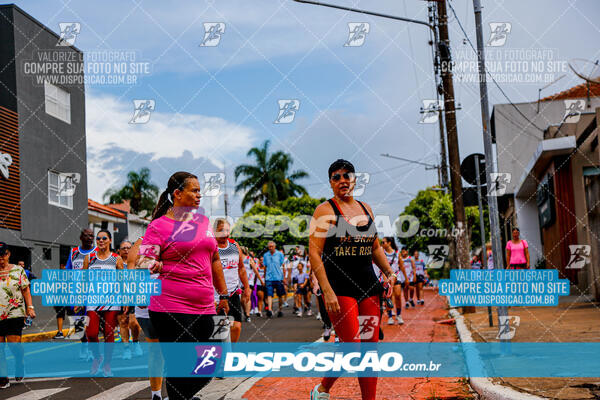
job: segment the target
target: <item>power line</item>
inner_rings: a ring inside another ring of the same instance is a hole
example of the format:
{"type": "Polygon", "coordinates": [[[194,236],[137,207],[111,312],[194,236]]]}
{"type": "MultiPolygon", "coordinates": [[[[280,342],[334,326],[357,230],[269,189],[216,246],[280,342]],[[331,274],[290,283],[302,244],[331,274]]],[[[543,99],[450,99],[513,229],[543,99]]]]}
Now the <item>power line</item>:
{"type": "MultiPolygon", "coordinates": [[[[526,120],[534,127],[540,131],[540,132],[544,132],[545,130],[539,127],[524,114],[521,111],[512,101],[500,86],[489,71],[486,70],[486,74],[490,77],[492,81],[506,99],[521,116],[526,120]]],[[[450,1],[448,4],[465,38],[473,50],[477,55],[477,51],[469,38],[458,17],[450,1]]]]}

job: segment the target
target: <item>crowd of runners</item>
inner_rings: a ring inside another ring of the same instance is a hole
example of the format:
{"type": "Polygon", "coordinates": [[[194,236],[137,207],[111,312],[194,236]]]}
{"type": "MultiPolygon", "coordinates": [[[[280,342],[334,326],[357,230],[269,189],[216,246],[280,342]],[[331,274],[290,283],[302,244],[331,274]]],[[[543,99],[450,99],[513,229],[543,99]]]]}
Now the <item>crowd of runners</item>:
{"type": "MultiPolygon", "coordinates": [[[[111,231],[85,229],[81,232],[80,245],[72,249],[65,269],[150,269],[152,278],[161,280],[162,294],[151,297],[149,307],[110,305],[87,307],[56,307],[58,331],[54,339],[63,339],[63,322],[66,316],[75,317],[76,330],[82,331],[81,358],[91,362],[90,374],[110,377],[115,339],[124,342],[122,359],[143,355],[139,340],[142,332],[146,341],[159,343],[212,341],[217,315],[226,315],[232,322],[229,327],[229,341],[239,341],[243,322],[251,322],[253,318],[313,317],[313,304],[316,311],[314,317],[323,324],[323,339],[344,342],[368,341],[373,342],[383,339],[382,325],[403,324],[402,309],[424,306],[423,286],[428,283],[426,263],[417,249],[399,248],[393,237],[378,238],[371,206],[352,197],[355,180],[354,166],[346,160],[337,160],[329,168],[328,175],[333,197],[317,207],[310,224],[309,246],[269,242],[266,249],[250,249],[230,237],[230,225],[226,219],[211,220],[197,211],[200,205],[201,190],[197,177],[187,172],[178,172],[172,175],[158,201],[150,223],[143,237],[113,245],[111,231]],[[378,322],[371,337],[358,337],[359,317],[375,318],[378,322]],[[105,343],[101,353],[99,343],[100,331],[105,343]]],[[[210,377],[170,377],[166,372],[166,390],[171,400],[190,399],[210,381],[210,377]]],[[[311,400],[329,399],[328,393],[336,379],[328,376],[311,391],[311,400]]],[[[363,399],[375,399],[377,378],[362,376],[359,380],[363,399]]],[[[28,316],[35,317],[26,277],[19,275],[28,316]]],[[[150,379],[151,400],[161,400],[162,373],[150,379]]],[[[150,354],[149,363],[155,366],[170,360],[168,354],[150,354]]]]}

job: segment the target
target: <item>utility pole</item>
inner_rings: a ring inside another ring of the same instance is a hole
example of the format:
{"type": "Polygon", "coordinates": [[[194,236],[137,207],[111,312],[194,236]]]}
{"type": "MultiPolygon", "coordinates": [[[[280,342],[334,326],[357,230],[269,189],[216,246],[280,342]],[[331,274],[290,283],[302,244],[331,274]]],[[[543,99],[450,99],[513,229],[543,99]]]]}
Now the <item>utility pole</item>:
{"type": "MultiPolygon", "coordinates": [[[[447,132],[448,158],[449,158],[451,190],[452,195],[455,226],[457,230],[456,243],[458,268],[465,269],[470,269],[469,258],[469,246],[466,233],[466,221],[463,197],[462,179],[460,173],[460,160],[456,120],[455,104],[451,64],[450,46],[447,21],[446,0],[438,0],[437,5],[438,12],[439,48],[442,83],[444,98],[444,109],[447,132]]],[[[464,307],[464,312],[473,312],[475,307],[464,307]]]]}
{"type": "MultiPolygon", "coordinates": [[[[481,4],[480,0],[473,0],[476,27],[477,49],[479,73],[482,123],[486,166],[486,177],[488,193],[488,201],[490,224],[493,260],[495,269],[504,269],[504,261],[500,230],[499,213],[497,198],[494,194],[493,189],[494,181],[491,176],[495,168],[495,160],[493,152],[491,135],[489,129],[489,110],[485,63],[485,58],[483,37],[481,11],[481,4]]],[[[498,307],[499,329],[502,329],[500,318],[507,316],[507,307],[498,307]]]]}
{"type": "MultiPolygon", "coordinates": [[[[438,113],[438,122],[440,134],[440,167],[439,171],[441,183],[441,187],[447,190],[449,181],[448,180],[446,144],[443,115],[443,108],[439,106],[438,113]]],[[[440,65],[439,49],[437,46],[438,41],[436,28],[429,33],[433,35],[431,43],[434,68],[436,99],[439,105],[440,94],[442,94],[442,87],[439,81],[440,65]]],[[[429,24],[437,28],[437,6],[431,0],[428,8],[429,24]]]]}

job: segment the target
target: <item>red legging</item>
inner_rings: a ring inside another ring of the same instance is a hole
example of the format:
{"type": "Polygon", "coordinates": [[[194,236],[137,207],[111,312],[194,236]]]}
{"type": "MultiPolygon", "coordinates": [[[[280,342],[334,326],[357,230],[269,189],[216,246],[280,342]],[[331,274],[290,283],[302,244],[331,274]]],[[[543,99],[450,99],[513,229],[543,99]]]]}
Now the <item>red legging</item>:
{"type": "Polygon", "coordinates": [[[114,339],[114,330],[117,323],[117,319],[118,311],[88,311],[89,323],[86,329],[86,334],[89,344],[90,349],[95,359],[98,359],[100,355],[98,340],[100,320],[103,319],[104,323],[104,339],[105,343],[104,350],[104,361],[106,364],[110,364],[112,358],[112,354],[114,339]]]}
{"type": "MultiPolygon", "coordinates": [[[[337,298],[340,308],[340,312],[336,313],[328,313],[333,323],[335,331],[341,342],[377,342],[379,338],[379,331],[380,301],[379,296],[373,296],[363,300],[359,303],[353,297],[339,296],[337,298]],[[360,339],[359,334],[359,323],[358,316],[371,316],[376,318],[377,323],[371,324],[374,330],[373,335],[367,338],[360,339]]],[[[377,377],[360,377],[358,378],[363,400],[375,400],[376,396],[377,377]]],[[[322,380],[321,384],[328,392],[338,377],[327,377],[322,380]]]]}

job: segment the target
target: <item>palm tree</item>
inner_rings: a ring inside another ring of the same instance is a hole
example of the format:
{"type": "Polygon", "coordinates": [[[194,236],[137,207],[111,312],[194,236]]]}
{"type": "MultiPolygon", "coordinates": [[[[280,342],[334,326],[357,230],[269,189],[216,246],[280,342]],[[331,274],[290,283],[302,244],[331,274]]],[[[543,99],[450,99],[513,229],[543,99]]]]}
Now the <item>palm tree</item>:
{"type": "Polygon", "coordinates": [[[306,189],[302,186],[297,184],[296,180],[303,178],[308,177],[308,173],[302,170],[290,171],[293,161],[290,154],[280,151],[270,154],[269,153],[270,140],[266,140],[260,148],[256,147],[251,148],[247,154],[248,157],[253,156],[255,159],[255,164],[246,164],[238,165],[234,171],[236,182],[241,175],[245,177],[235,188],[236,193],[245,190],[246,192],[240,205],[244,211],[247,205],[261,202],[268,206],[273,206],[276,202],[284,200],[289,197],[307,194],[306,189]]]}
{"type": "Polygon", "coordinates": [[[130,200],[130,205],[133,212],[136,213],[146,210],[151,213],[157,200],[159,190],[157,186],[150,182],[150,170],[146,167],[139,169],[139,172],[131,171],[127,174],[127,182],[122,188],[118,189],[112,188],[107,190],[104,194],[104,199],[108,198],[110,203],[120,203],[126,200],[130,200]]]}

